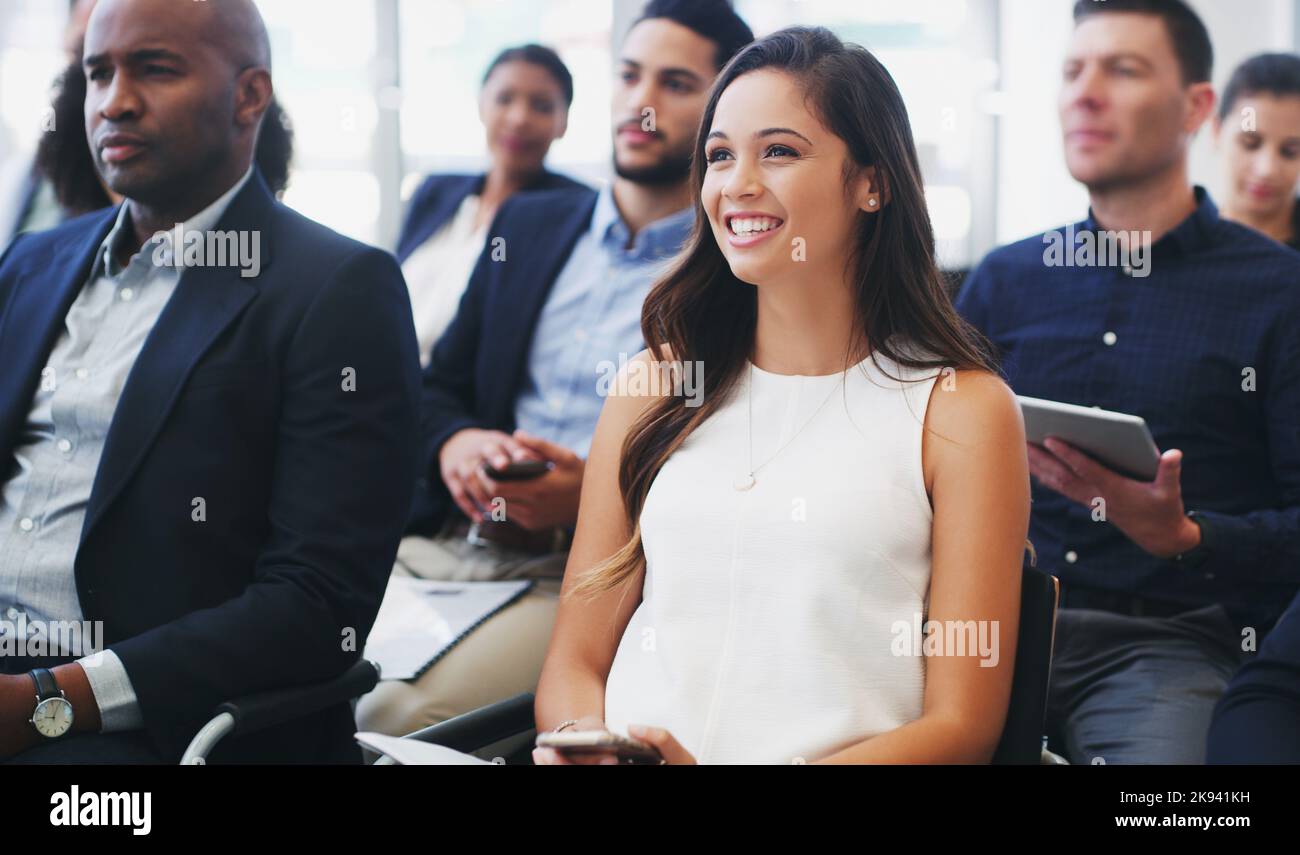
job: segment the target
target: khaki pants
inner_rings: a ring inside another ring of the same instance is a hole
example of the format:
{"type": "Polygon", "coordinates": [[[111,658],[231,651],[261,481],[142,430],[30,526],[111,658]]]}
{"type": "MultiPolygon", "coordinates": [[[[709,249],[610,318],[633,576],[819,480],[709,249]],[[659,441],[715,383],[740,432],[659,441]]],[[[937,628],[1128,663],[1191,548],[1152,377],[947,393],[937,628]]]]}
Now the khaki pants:
{"type": "Polygon", "coordinates": [[[535,691],[554,622],[567,551],[532,555],[492,544],[476,546],[459,537],[445,533],[434,538],[408,537],[402,540],[393,573],[435,580],[480,581],[532,578],[535,584],[528,592],[477,627],[421,676],[411,681],[385,680],[360,700],[356,709],[357,729],[400,736],[516,694],[535,691]]]}

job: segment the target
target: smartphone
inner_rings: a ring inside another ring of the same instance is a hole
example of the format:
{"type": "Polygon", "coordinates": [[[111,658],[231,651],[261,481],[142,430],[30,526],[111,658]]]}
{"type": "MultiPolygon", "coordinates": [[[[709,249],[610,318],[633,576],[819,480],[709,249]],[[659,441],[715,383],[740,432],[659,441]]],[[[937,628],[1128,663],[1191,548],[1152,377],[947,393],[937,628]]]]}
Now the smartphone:
{"type": "Polygon", "coordinates": [[[657,749],[647,743],[603,730],[587,731],[577,731],[547,732],[538,734],[536,741],[538,747],[551,748],[567,755],[613,755],[626,764],[642,764],[659,765],[663,760],[657,749]]]}
{"type": "Polygon", "coordinates": [[[485,462],[483,468],[486,475],[490,478],[497,481],[515,481],[528,480],[539,477],[547,472],[553,467],[549,461],[539,460],[523,460],[521,461],[513,461],[503,468],[498,469],[485,462]]]}

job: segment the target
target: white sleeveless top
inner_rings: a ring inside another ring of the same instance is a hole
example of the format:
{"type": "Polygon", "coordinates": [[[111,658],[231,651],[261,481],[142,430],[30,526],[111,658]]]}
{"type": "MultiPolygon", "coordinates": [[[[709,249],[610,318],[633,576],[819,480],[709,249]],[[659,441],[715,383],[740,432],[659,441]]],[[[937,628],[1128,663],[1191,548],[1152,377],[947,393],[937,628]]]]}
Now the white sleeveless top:
{"type": "Polygon", "coordinates": [[[626,627],[606,682],[606,726],[624,734],[629,723],[666,727],[700,763],[797,763],[811,761],[920,717],[925,683],[924,658],[896,641],[896,621],[925,621],[930,575],[932,514],[922,472],[923,423],[938,369],[908,369],[878,354],[846,372],[825,376],[779,375],[753,368],[753,461],[756,485],[742,492],[733,485],[748,473],[748,364],[729,398],[668,460],[651,486],[640,521],[647,566],[642,601],[626,627]]]}

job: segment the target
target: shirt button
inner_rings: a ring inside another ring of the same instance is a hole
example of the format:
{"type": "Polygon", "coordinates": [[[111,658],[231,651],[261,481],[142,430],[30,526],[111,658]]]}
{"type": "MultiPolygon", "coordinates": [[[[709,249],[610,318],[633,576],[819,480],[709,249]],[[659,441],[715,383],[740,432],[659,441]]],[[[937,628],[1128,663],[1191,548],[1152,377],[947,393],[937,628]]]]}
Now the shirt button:
{"type": "Polygon", "coordinates": [[[83,380],[87,379],[89,373],[87,369],[83,368],[78,368],[75,373],[77,378],[83,380]]]}
{"type": "Polygon", "coordinates": [[[1073,564],[1077,562],[1078,556],[1075,551],[1071,550],[1066,553],[1064,557],[1067,563],[1073,564]]]}
{"type": "Polygon", "coordinates": [[[57,444],[58,449],[62,452],[66,453],[71,451],[72,445],[70,441],[66,439],[60,439],[57,444]]]}
{"type": "Polygon", "coordinates": [[[1133,268],[1128,265],[1124,265],[1120,268],[1125,276],[1132,276],[1133,272],[1133,268]]]}
{"type": "Polygon", "coordinates": [[[10,607],[6,612],[6,616],[11,620],[17,620],[20,616],[20,612],[14,607],[10,607]]]}
{"type": "Polygon", "coordinates": [[[1117,335],[1112,331],[1107,331],[1102,338],[1105,345],[1110,346],[1116,345],[1117,340],[1117,335]]]}
{"type": "Polygon", "coordinates": [[[35,525],[33,520],[30,518],[22,518],[19,523],[19,526],[22,531],[27,532],[32,531],[35,525]]]}
{"type": "Polygon", "coordinates": [[[128,287],[120,290],[119,295],[122,301],[127,302],[131,301],[135,295],[133,289],[128,287]]]}

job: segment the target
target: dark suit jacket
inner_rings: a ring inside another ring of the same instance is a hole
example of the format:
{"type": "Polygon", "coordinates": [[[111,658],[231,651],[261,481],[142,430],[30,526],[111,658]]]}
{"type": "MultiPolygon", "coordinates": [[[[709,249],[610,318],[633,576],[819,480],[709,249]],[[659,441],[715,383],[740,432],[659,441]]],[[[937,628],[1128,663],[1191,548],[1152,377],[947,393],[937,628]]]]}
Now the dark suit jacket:
{"type": "MultiPolygon", "coordinates": [[[[327,680],[355,661],[377,613],[411,499],[418,438],[418,359],[407,291],[391,255],[345,238],[276,203],[259,174],[233,200],[217,229],[261,232],[262,269],[258,277],[242,278],[237,267],[187,269],[141,350],[117,405],[95,479],[75,561],[75,577],[85,620],[103,620],[105,643],[121,657],[137,695],[146,729],[162,757],[174,761],[218,702],[258,691],[327,680]],[[191,520],[193,497],[206,501],[206,522],[191,520]],[[355,371],[355,392],[342,388],[345,368],[355,371]]],[[[0,363],[9,379],[0,388],[0,473],[6,478],[41,372],[116,214],[115,209],[80,217],[48,232],[20,237],[0,262],[0,363]]],[[[230,742],[213,755],[218,760],[302,762],[358,759],[349,705],[340,705],[314,717],[230,742]]]]}
{"type": "Polygon", "coordinates": [[[513,432],[515,425],[515,402],[524,377],[534,331],[545,300],[580,236],[589,228],[597,196],[594,190],[584,187],[514,195],[501,206],[453,321],[434,348],[430,364],[424,371],[421,416],[424,457],[408,530],[427,535],[435,533],[453,511],[459,513],[441,480],[438,454],[445,440],[466,426],[513,432]],[[505,261],[493,261],[495,239],[504,238],[505,261]]]}
{"type": "Polygon", "coordinates": [[[1266,638],[1259,652],[1238,672],[1217,704],[1207,739],[1207,762],[1211,764],[1300,764],[1300,596],[1297,596],[1266,638]]]}
{"type": "MultiPolygon", "coordinates": [[[[482,193],[486,175],[464,175],[448,174],[428,176],[416,191],[408,204],[406,218],[399,237],[396,254],[399,261],[404,263],[416,249],[438,231],[454,214],[467,196],[482,193]]],[[[526,192],[562,189],[586,189],[586,185],[563,175],[544,170],[519,192],[526,192]]]]}

